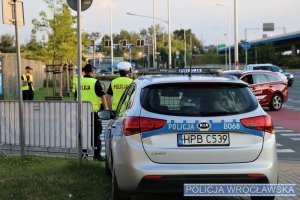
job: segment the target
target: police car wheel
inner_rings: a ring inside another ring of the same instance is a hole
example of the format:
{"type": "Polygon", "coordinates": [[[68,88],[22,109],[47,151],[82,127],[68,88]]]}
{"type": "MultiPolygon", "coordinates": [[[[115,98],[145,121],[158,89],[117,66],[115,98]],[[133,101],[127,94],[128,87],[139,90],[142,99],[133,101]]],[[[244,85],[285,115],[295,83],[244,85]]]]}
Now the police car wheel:
{"type": "Polygon", "coordinates": [[[105,159],[105,164],[104,168],[105,170],[105,174],[110,177],[112,176],[111,169],[110,171],[109,165],[106,157],[105,159]]]}
{"type": "Polygon", "coordinates": [[[260,196],[262,197],[254,196],[256,197],[251,197],[251,200],[273,200],[276,198],[272,196],[273,197],[268,196],[266,197],[260,196]]]}
{"type": "Polygon", "coordinates": [[[276,111],[280,110],[282,106],[283,100],[282,96],[279,94],[275,94],[272,98],[269,106],[270,110],[275,111],[276,111]]]}
{"type": "Polygon", "coordinates": [[[112,173],[112,179],[111,177],[112,182],[111,191],[112,191],[111,196],[111,200],[129,200],[126,198],[122,197],[121,191],[119,189],[116,178],[114,170],[114,167],[112,173]]]}

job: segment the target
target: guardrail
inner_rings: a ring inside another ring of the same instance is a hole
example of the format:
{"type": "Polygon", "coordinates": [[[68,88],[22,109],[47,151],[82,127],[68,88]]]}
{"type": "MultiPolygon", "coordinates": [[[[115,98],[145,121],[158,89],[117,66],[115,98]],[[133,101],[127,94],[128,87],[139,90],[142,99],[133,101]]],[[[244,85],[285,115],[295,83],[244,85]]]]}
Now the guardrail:
{"type": "MultiPolygon", "coordinates": [[[[24,108],[25,140],[25,151],[29,154],[42,154],[70,156],[77,156],[77,136],[78,132],[77,115],[77,102],[58,102],[24,101],[24,108]]],[[[20,146],[19,115],[18,101],[0,101],[0,151],[7,153],[20,153],[21,148],[20,146]]],[[[82,114],[83,118],[82,123],[82,143],[85,154],[93,155],[93,128],[94,122],[92,112],[92,105],[87,102],[82,102],[82,114]]]]}

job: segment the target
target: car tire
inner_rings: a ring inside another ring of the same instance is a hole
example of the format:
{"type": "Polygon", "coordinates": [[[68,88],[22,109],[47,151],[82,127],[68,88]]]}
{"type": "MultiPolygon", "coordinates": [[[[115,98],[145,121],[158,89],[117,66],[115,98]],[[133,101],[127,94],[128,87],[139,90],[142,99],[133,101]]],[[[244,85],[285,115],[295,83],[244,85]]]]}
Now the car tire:
{"type": "Polygon", "coordinates": [[[273,200],[276,198],[272,196],[254,196],[256,197],[251,197],[251,200],[273,200]]]}
{"type": "Polygon", "coordinates": [[[111,171],[109,167],[109,165],[106,157],[105,159],[105,163],[104,168],[105,174],[109,177],[113,176],[112,175],[111,171]]]}
{"type": "Polygon", "coordinates": [[[280,94],[276,94],[272,97],[269,107],[269,109],[273,111],[277,111],[281,109],[283,102],[283,98],[280,94]]]}
{"type": "Polygon", "coordinates": [[[117,182],[115,172],[113,167],[112,175],[112,179],[111,177],[112,182],[111,187],[111,200],[128,200],[131,198],[124,198],[123,195],[119,189],[117,182]]]}

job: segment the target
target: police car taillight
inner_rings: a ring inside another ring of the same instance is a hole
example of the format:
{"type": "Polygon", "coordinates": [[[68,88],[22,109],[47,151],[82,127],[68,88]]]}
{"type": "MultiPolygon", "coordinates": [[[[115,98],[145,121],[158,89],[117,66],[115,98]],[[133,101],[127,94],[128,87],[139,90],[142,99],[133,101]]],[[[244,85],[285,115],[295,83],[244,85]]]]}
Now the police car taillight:
{"type": "Polygon", "coordinates": [[[247,128],[264,131],[270,133],[274,134],[275,133],[275,129],[271,118],[269,115],[264,115],[266,116],[260,116],[249,118],[242,119],[240,120],[243,125],[247,128]]]}
{"type": "Polygon", "coordinates": [[[161,128],[166,124],[167,120],[151,118],[143,117],[126,117],[123,121],[123,127],[124,135],[127,136],[149,131],[159,129],[161,128]]]}

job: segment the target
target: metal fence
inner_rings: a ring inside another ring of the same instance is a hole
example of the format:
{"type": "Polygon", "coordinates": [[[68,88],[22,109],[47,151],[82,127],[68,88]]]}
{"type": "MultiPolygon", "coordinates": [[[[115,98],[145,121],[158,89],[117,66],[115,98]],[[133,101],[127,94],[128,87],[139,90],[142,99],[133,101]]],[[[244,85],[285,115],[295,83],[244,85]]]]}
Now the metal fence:
{"type": "MultiPolygon", "coordinates": [[[[25,100],[24,105],[25,142],[25,151],[29,154],[42,154],[70,156],[77,156],[77,136],[78,132],[77,115],[78,104],[75,102],[46,102],[34,101],[26,102],[25,100]]],[[[20,153],[21,148],[20,145],[19,117],[19,109],[17,101],[0,101],[0,151],[7,153],[20,153]]],[[[93,135],[93,125],[94,123],[91,104],[87,102],[83,102],[82,107],[82,114],[83,118],[82,123],[82,142],[83,148],[88,155],[93,155],[92,141],[93,135]]]]}

